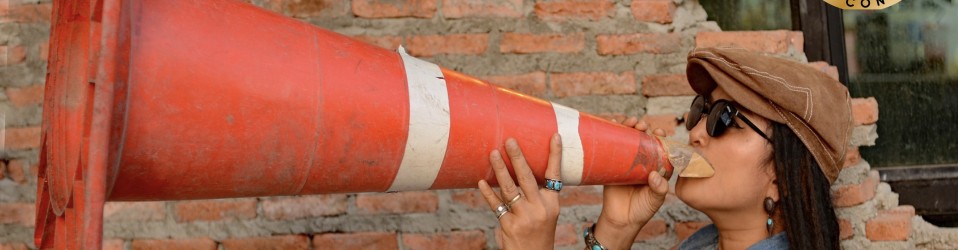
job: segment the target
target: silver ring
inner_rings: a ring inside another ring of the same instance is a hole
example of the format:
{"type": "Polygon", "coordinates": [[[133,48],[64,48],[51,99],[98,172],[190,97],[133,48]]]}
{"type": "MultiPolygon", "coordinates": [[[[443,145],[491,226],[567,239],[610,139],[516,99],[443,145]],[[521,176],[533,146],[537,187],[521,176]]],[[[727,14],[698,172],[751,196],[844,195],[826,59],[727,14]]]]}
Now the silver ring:
{"type": "Polygon", "coordinates": [[[518,201],[519,201],[522,196],[521,192],[520,194],[518,194],[507,203],[507,206],[511,207],[513,205],[518,201]]]}
{"type": "Polygon", "coordinates": [[[505,205],[503,204],[501,204],[496,207],[496,215],[497,219],[499,219],[505,214],[509,212],[509,208],[505,205]]]}
{"type": "Polygon", "coordinates": [[[561,191],[561,190],[563,186],[562,181],[558,180],[550,179],[545,179],[545,187],[546,189],[558,192],[561,191]]]}

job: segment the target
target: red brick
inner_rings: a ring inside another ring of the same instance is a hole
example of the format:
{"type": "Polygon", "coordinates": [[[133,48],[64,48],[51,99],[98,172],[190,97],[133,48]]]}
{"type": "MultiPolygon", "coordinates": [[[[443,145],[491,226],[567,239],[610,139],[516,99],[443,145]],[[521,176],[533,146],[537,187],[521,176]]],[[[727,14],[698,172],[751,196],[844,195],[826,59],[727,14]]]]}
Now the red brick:
{"type": "Polygon", "coordinates": [[[823,61],[815,61],[807,63],[808,66],[818,70],[824,72],[826,68],[830,66],[827,62],[823,61]]]}
{"type": "Polygon", "coordinates": [[[851,103],[852,114],[855,125],[863,125],[874,124],[878,119],[879,113],[878,104],[875,98],[871,97],[865,98],[852,98],[851,103]]]}
{"type": "Polygon", "coordinates": [[[534,72],[520,75],[509,75],[489,76],[483,77],[483,80],[501,87],[517,91],[526,94],[534,96],[543,96],[546,92],[546,74],[543,72],[534,72]]]}
{"type": "Polygon", "coordinates": [[[663,23],[661,24],[671,23],[676,6],[672,0],[633,0],[631,4],[630,8],[634,17],[637,21],[663,23]]]}
{"type": "Polygon", "coordinates": [[[861,157],[860,152],[858,147],[848,147],[850,148],[846,149],[845,159],[843,164],[843,168],[851,166],[857,164],[861,161],[861,157]]]}
{"type": "Polygon", "coordinates": [[[22,243],[0,243],[0,250],[27,250],[29,249],[26,244],[22,243]]]}
{"type": "Polygon", "coordinates": [[[649,129],[653,130],[657,129],[661,129],[665,131],[666,135],[674,135],[675,131],[678,124],[677,116],[673,114],[667,114],[663,115],[646,115],[639,120],[644,120],[649,125],[649,129]]]}
{"type": "Polygon", "coordinates": [[[25,61],[26,57],[26,49],[22,46],[0,46],[0,66],[4,66],[16,64],[20,63],[25,61]]]}
{"type": "Polygon", "coordinates": [[[838,221],[840,232],[840,239],[844,240],[845,239],[851,238],[854,234],[854,229],[850,221],[846,219],[839,219],[838,221]]]}
{"type": "Polygon", "coordinates": [[[778,54],[787,52],[789,48],[793,48],[799,52],[803,51],[803,41],[802,33],[784,30],[777,30],[773,31],[737,31],[715,32],[701,32],[696,35],[696,47],[736,47],[757,52],[774,53],[778,54]]]}
{"type": "Polygon", "coordinates": [[[442,54],[455,54],[476,55],[484,53],[488,46],[489,34],[453,34],[451,35],[425,35],[409,37],[407,40],[406,50],[407,48],[410,55],[427,57],[442,54]]]}
{"type": "Polygon", "coordinates": [[[816,62],[812,62],[808,63],[808,66],[825,73],[830,77],[835,80],[838,80],[838,74],[837,67],[831,66],[826,62],[822,61],[814,61],[816,62]]]}
{"type": "Polygon", "coordinates": [[[290,197],[272,198],[264,200],[261,203],[265,217],[271,220],[290,220],[302,218],[326,216],[344,214],[347,209],[347,200],[348,196],[344,194],[331,194],[329,195],[316,195],[296,197],[290,197]]]}
{"type": "Polygon", "coordinates": [[[10,0],[0,0],[0,14],[0,23],[12,22],[12,17],[9,16],[9,12],[11,5],[10,0]]]}
{"type": "Polygon", "coordinates": [[[356,199],[357,211],[364,214],[379,214],[402,213],[430,213],[435,212],[438,208],[438,197],[433,191],[416,191],[414,192],[404,192],[380,194],[359,194],[356,199]]]}
{"type": "Polygon", "coordinates": [[[879,182],[879,176],[877,171],[871,171],[866,179],[861,184],[853,184],[838,186],[832,188],[832,200],[835,207],[847,207],[861,204],[873,198],[875,194],[877,186],[879,182]]]}
{"type": "Polygon", "coordinates": [[[357,249],[380,250],[391,250],[398,249],[398,242],[396,233],[365,232],[361,233],[325,234],[315,235],[312,240],[313,249],[357,249]]]}
{"type": "Polygon", "coordinates": [[[328,18],[343,17],[349,15],[349,8],[348,1],[336,0],[286,0],[285,3],[288,11],[286,15],[299,18],[307,18],[311,17],[328,18]]]}
{"type": "Polygon", "coordinates": [[[569,206],[588,205],[598,205],[602,204],[602,191],[594,186],[568,186],[563,188],[559,195],[559,205],[565,207],[569,206]]]}
{"type": "Polygon", "coordinates": [[[27,178],[25,173],[29,167],[30,169],[30,164],[26,160],[22,159],[15,159],[7,162],[7,170],[11,179],[15,182],[22,184],[27,183],[27,178]]]}
{"type": "Polygon", "coordinates": [[[667,231],[667,225],[665,221],[660,219],[653,219],[648,222],[640,231],[636,237],[634,242],[639,242],[648,240],[656,238],[665,235],[667,231]]]}
{"type": "Polygon", "coordinates": [[[42,103],[44,94],[44,84],[36,84],[30,86],[17,88],[15,87],[7,88],[6,93],[9,99],[9,101],[17,107],[23,107],[29,105],[39,104],[42,103]]]}
{"type": "Polygon", "coordinates": [[[176,220],[180,222],[205,221],[215,221],[229,219],[251,219],[256,217],[256,199],[238,199],[236,200],[208,200],[186,201],[176,203],[175,208],[176,220]]]}
{"type": "Polygon", "coordinates": [[[636,94],[636,87],[635,78],[632,71],[620,73],[604,72],[559,73],[554,73],[551,75],[552,89],[553,93],[558,97],[589,95],[629,94],[636,94]]]}
{"type": "Polygon", "coordinates": [[[915,215],[914,207],[906,205],[907,206],[900,206],[894,209],[879,211],[875,218],[868,220],[865,225],[866,236],[869,240],[876,241],[902,241],[907,240],[911,233],[912,226],[911,223],[912,219],[915,215]]]}
{"type": "Polygon", "coordinates": [[[437,8],[437,0],[352,0],[352,10],[355,15],[364,18],[384,18],[409,17],[430,18],[435,15],[437,8]]]}
{"type": "Polygon", "coordinates": [[[675,223],[675,232],[679,242],[683,241],[693,234],[693,233],[697,231],[703,227],[712,224],[709,222],[694,221],[696,222],[681,222],[675,223]]]}
{"type": "Polygon", "coordinates": [[[22,23],[45,22],[49,22],[52,14],[52,3],[22,3],[26,1],[23,1],[10,0],[14,2],[22,2],[20,3],[11,5],[9,14],[13,21],[22,23]]]}
{"type": "Polygon", "coordinates": [[[375,36],[360,35],[352,37],[356,39],[372,45],[373,45],[390,50],[394,50],[398,48],[402,43],[403,38],[398,36],[375,36]]]}
{"type": "Polygon", "coordinates": [[[457,190],[452,193],[451,198],[455,204],[459,204],[471,210],[476,210],[485,211],[489,210],[489,206],[479,190],[473,189],[467,190],[457,190]]]}
{"type": "Polygon", "coordinates": [[[166,217],[166,202],[160,201],[154,201],[150,202],[106,202],[104,208],[104,219],[109,222],[116,221],[163,221],[166,217]]]}
{"type": "Polygon", "coordinates": [[[485,234],[481,231],[457,231],[455,232],[449,232],[430,234],[404,234],[401,236],[403,245],[407,249],[483,249],[487,248],[485,234]]]}
{"type": "Polygon", "coordinates": [[[102,241],[102,249],[105,250],[124,250],[124,240],[120,239],[106,239],[102,241]]]}
{"type": "Polygon", "coordinates": [[[25,226],[34,226],[35,222],[35,204],[31,203],[0,203],[0,224],[17,224],[25,226]]]}
{"type": "Polygon", "coordinates": [[[223,240],[221,244],[225,250],[247,250],[274,249],[278,250],[283,249],[309,249],[310,245],[308,236],[302,235],[283,235],[281,236],[276,236],[256,237],[229,239],[223,240]]]}
{"type": "Polygon", "coordinates": [[[524,16],[524,7],[523,0],[485,0],[481,1],[467,0],[442,0],[442,12],[444,17],[452,19],[465,18],[518,18],[524,16]]]}
{"type": "Polygon", "coordinates": [[[549,52],[556,53],[574,53],[582,51],[585,46],[584,33],[550,34],[507,33],[504,33],[500,42],[500,52],[505,53],[527,54],[530,53],[545,53],[549,52]]]}
{"type": "Polygon", "coordinates": [[[537,1],[535,5],[535,13],[540,19],[548,21],[555,21],[578,20],[584,19],[596,21],[605,18],[613,14],[614,2],[607,0],[556,0],[552,1],[537,1]]]}
{"type": "Polygon", "coordinates": [[[44,41],[39,44],[38,43],[39,56],[41,61],[47,61],[49,56],[49,43],[48,41],[44,41]]]}
{"type": "Polygon", "coordinates": [[[2,148],[8,150],[16,150],[38,148],[40,144],[41,129],[38,125],[33,127],[5,128],[5,141],[2,148]]]}
{"type": "Polygon", "coordinates": [[[207,238],[194,238],[192,239],[133,239],[131,246],[131,250],[166,250],[170,249],[185,250],[213,250],[217,248],[216,242],[207,238]]]}
{"type": "Polygon", "coordinates": [[[601,55],[624,55],[640,53],[649,53],[662,54],[678,52],[682,45],[681,35],[675,33],[636,33],[632,34],[597,35],[596,39],[597,45],[597,52],[601,55]]]}
{"type": "Polygon", "coordinates": [[[655,75],[647,75],[642,78],[642,87],[641,85],[642,94],[646,96],[688,96],[696,94],[690,85],[685,74],[657,74],[655,75]]]}
{"type": "Polygon", "coordinates": [[[555,234],[554,245],[557,246],[567,246],[576,244],[580,235],[576,231],[575,225],[571,224],[560,224],[562,225],[557,225],[555,234]]]}

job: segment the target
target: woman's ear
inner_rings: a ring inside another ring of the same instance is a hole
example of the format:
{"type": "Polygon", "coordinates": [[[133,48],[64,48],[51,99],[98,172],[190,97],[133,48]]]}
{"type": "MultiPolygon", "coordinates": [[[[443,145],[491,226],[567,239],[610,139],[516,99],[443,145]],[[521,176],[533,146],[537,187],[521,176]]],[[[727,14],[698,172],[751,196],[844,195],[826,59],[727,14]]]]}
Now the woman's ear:
{"type": "Polygon", "coordinates": [[[766,192],[766,197],[769,197],[776,201],[776,202],[780,200],[780,196],[778,188],[778,183],[777,178],[773,177],[769,183],[766,192]]]}
{"type": "Polygon", "coordinates": [[[779,185],[774,164],[775,163],[771,163],[770,165],[765,168],[766,169],[765,173],[769,181],[767,185],[766,196],[771,198],[776,201],[780,201],[780,196],[778,186],[779,185]]]}

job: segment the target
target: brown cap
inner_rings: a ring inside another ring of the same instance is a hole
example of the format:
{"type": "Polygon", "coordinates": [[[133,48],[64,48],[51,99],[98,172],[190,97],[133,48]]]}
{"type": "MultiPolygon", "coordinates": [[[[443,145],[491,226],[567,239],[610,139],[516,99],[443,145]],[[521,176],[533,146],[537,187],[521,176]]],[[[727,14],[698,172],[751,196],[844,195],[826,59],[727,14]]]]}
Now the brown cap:
{"type": "Polygon", "coordinates": [[[786,125],[792,129],[812,154],[830,183],[834,182],[840,171],[852,129],[852,120],[849,95],[846,87],[822,72],[799,62],[757,54],[740,49],[727,48],[698,48],[691,51],[688,57],[687,76],[693,90],[698,94],[707,95],[718,86],[722,87],[734,101],[755,113],[770,120],[786,125]]]}

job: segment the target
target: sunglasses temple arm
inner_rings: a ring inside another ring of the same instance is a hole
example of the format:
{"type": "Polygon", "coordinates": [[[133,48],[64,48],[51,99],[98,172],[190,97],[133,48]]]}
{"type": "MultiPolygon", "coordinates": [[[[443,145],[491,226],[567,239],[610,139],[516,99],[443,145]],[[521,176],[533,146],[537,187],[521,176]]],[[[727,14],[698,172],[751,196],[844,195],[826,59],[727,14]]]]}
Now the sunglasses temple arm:
{"type": "Polygon", "coordinates": [[[737,116],[751,128],[761,135],[761,136],[769,141],[772,141],[770,137],[768,136],[760,129],[743,115],[742,114],[737,112],[737,116]]]}

